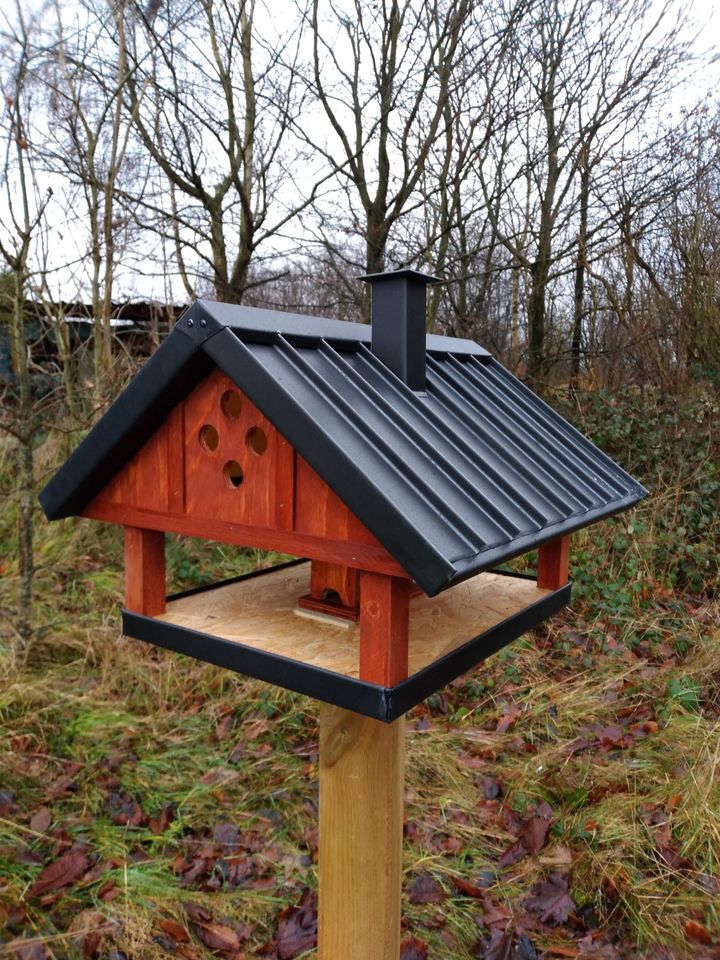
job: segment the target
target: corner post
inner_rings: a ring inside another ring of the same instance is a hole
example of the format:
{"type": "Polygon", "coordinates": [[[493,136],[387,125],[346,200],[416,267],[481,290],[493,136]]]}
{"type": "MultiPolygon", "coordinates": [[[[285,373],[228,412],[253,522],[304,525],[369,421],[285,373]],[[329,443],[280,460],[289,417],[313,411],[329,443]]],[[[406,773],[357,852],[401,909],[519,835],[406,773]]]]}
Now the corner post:
{"type": "Polygon", "coordinates": [[[128,610],[148,616],[155,616],[165,612],[166,591],[165,570],[165,550],[164,533],[160,531],[124,526],[125,573],[125,606],[128,610]]]}
{"type": "MultiPolygon", "coordinates": [[[[319,950],[318,960],[398,960],[400,949],[405,732],[405,717],[388,724],[322,703],[320,710],[319,950]]],[[[387,687],[407,677],[410,581],[363,571],[360,576],[360,678],[387,687]]]]}
{"type": "Polygon", "coordinates": [[[537,588],[555,590],[567,583],[569,579],[569,558],[570,536],[565,535],[555,540],[540,546],[538,550],[537,588]]]}

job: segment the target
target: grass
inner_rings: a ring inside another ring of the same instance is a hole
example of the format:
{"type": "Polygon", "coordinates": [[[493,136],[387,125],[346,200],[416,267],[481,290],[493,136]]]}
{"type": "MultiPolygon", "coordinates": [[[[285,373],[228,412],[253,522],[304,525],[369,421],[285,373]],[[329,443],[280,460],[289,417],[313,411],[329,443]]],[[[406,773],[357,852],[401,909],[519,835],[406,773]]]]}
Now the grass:
{"type": "MultiPolygon", "coordinates": [[[[404,932],[427,942],[431,960],[462,960],[485,955],[489,903],[510,913],[512,928],[530,938],[538,956],[702,957],[717,948],[699,942],[705,935],[720,943],[720,727],[719,480],[715,398],[699,389],[682,402],[638,401],[638,396],[555,398],[563,413],[648,484],[652,496],[634,511],[578,534],[573,543],[573,608],[457,681],[409,714],[404,881],[428,872],[446,893],[442,903],[403,902],[404,932]],[[539,924],[525,905],[531,889],[553,873],[568,874],[576,909],[564,924],[539,924]],[[516,839],[511,820],[545,801],[554,821],[543,849],[501,870],[497,861],[516,839]],[[487,900],[462,894],[457,879],[476,885],[487,900]]],[[[153,960],[175,956],[213,957],[188,920],[186,903],[207,909],[215,921],[242,930],[245,956],[261,956],[277,930],[279,912],[316,884],[317,712],[311,701],[118,636],[121,548],[117,530],[80,520],[38,525],[37,637],[32,664],[18,673],[3,668],[0,689],[0,956],[23,957],[18,945],[36,937],[47,946],[45,956],[153,960]],[[25,896],[44,863],[73,848],[85,851],[94,867],[75,884],[42,898],[25,896]],[[179,945],[158,926],[163,919],[190,927],[190,942],[179,945]],[[222,836],[230,823],[239,831],[237,859],[223,857],[222,836]],[[228,881],[228,863],[244,874],[238,883],[228,881]],[[49,827],[35,819],[45,809],[49,827]]],[[[172,586],[179,588],[243,572],[268,558],[199,541],[173,540],[167,549],[172,586]]],[[[10,451],[0,450],[0,492],[10,495],[0,542],[3,592],[0,646],[9,644],[15,581],[10,451]]]]}

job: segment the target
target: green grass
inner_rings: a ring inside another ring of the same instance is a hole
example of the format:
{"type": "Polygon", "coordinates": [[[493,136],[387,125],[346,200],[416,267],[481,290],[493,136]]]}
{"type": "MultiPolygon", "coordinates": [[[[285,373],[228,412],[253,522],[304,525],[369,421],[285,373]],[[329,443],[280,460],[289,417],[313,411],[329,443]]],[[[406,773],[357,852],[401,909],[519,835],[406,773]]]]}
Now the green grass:
{"type": "MultiPolygon", "coordinates": [[[[717,880],[720,876],[720,490],[716,400],[700,389],[680,402],[628,395],[555,399],[559,409],[646,483],[652,495],[636,509],[573,538],[573,608],[412,711],[407,724],[405,883],[423,871],[436,878],[448,895],[442,904],[403,903],[405,932],[428,942],[430,960],[467,960],[481,955],[483,902],[459,893],[454,878],[482,884],[490,902],[509,909],[517,926],[528,918],[524,902],[534,884],[554,873],[569,873],[577,910],[567,924],[526,929],[540,957],[564,955],[582,943],[626,957],[689,957],[708,949],[686,935],[689,920],[720,941],[717,880]],[[501,871],[496,862],[515,839],[506,817],[542,800],[551,805],[554,822],[544,849],[501,871]],[[519,716],[505,733],[497,732],[497,722],[511,706],[519,716]],[[604,731],[619,726],[628,734],[621,747],[604,731]],[[499,798],[485,798],[487,783],[499,784],[499,798]]],[[[187,921],[183,903],[203,905],[223,924],[247,923],[253,929],[242,950],[253,957],[274,934],[280,908],[298,902],[304,886],[316,886],[317,709],[306,699],[119,636],[121,543],[116,529],[82,521],[38,524],[37,639],[31,664],[21,671],[0,670],[0,955],[16,956],[12,943],[40,936],[54,958],[83,957],[83,926],[102,925],[97,958],[122,950],[130,960],[169,957],[159,920],[187,921]],[[97,866],[96,875],[47,899],[25,897],[42,865],[76,843],[97,866]],[[213,830],[227,821],[238,826],[249,879],[239,886],[225,883],[221,857],[207,856],[211,868],[186,882],[184,867],[213,845],[213,830]],[[44,807],[53,819],[47,831],[32,831],[31,818],[44,807]]],[[[172,590],[242,573],[268,557],[180,538],[167,544],[172,590]]],[[[0,645],[8,645],[16,584],[10,454],[0,449],[0,491],[11,495],[0,533],[4,620],[0,621],[0,645]]],[[[191,929],[190,946],[197,958],[213,957],[191,929]]]]}

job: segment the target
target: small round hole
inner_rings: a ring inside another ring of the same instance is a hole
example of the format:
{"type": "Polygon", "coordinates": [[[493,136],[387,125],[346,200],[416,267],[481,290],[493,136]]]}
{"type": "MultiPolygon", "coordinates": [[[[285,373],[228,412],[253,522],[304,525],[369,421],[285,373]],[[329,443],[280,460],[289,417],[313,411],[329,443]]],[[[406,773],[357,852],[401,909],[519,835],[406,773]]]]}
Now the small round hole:
{"type": "Polygon", "coordinates": [[[221,398],[221,409],[226,416],[232,419],[237,419],[240,415],[242,407],[242,403],[241,398],[238,392],[233,390],[229,390],[224,392],[221,398]]]}
{"type": "Polygon", "coordinates": [[[200,445],[205,452],[212,452],[217,449],[219,442],[219,436],[217,431],[211,424],[206,424],[200,429],[198,437],[200,445]]]}
{"type": "Polygon", "coordinates": [[[241,466],[237,461],[231,460],[224,465],[223,472],[224,478],[227,485],[236,488],[242,484],[243,480],[243,472],[241,466]]]}
{"type": "Polygon", "coordinates": [[[258,427],[252,427],[248,432],[246,436],[246,444],[250,451],[256,455],[261,455],[266,451],[268,443],[267,437],[264,431],[258,427]]]}
{"type": "Polygon", "coordinates": [[[323,590],[322,596],[322,600],[327,603],[331,603],[337,605],[341,605],[341,599],[339,593],[335,589],[327,588],[323,590]]]}

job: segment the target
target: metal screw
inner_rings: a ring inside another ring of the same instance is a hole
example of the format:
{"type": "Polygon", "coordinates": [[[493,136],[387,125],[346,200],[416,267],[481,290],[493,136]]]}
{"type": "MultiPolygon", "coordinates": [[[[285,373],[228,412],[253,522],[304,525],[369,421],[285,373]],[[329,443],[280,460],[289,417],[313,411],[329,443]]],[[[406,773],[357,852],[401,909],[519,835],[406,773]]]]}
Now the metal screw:
{"type": "Polygon", "coordinates": [[[204,328],[205,326],[206,328],[206,321],[205,319],[201,319],[200,322],[200,326],[204,328]]]}
{"type": "Polygon", "coordinates": [[[194,325],[194,322],[192,318],[188,318],[187,320],[187,324],[190,328],[191,327],[194,325]]]}

